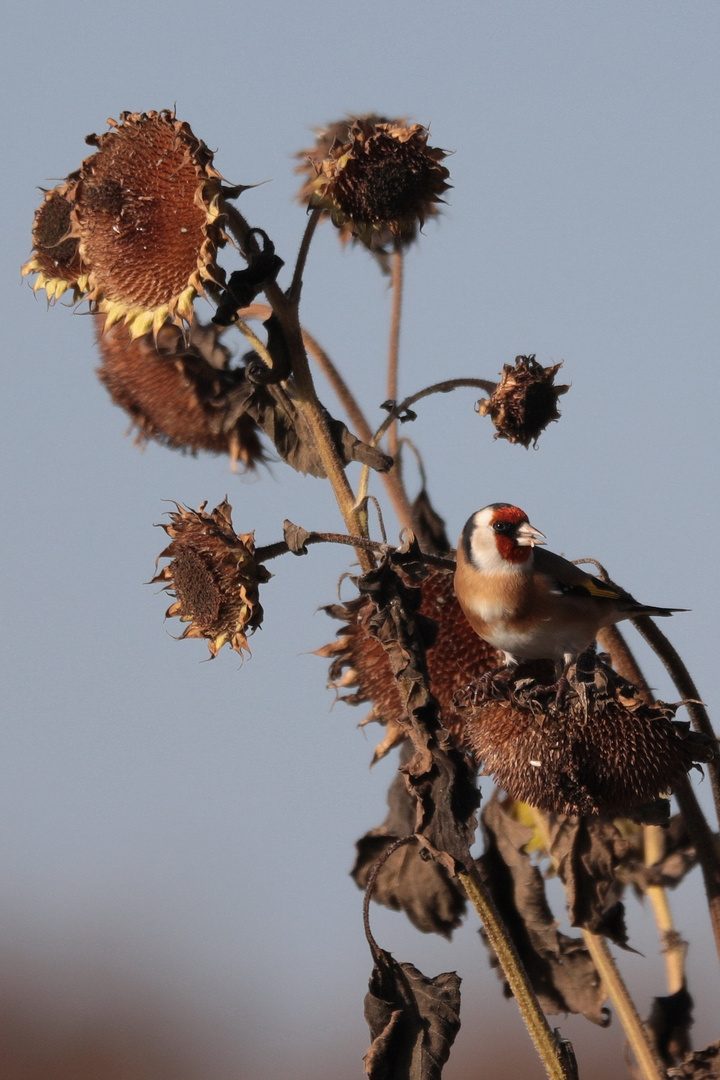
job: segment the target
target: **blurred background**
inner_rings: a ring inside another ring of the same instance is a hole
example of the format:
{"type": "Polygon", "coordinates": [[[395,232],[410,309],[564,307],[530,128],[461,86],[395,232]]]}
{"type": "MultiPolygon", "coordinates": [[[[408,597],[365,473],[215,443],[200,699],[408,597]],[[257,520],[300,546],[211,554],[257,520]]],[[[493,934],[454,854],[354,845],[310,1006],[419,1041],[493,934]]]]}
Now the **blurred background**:
{"type": "MultiPolygon", "coordinates": [[[[223,458],[183,456],[154,444],[141,453],[126,436],[128,423],[96,379],[91,319],[60,304],[52,309],[19,278],[42,185],[50,188],[90,153],[82,139],[124,110],[175,109],[216,154],[215,164],[231,183],[266,183],[242,195],[241,208],[291,266],[306,221],[294,198],[293,154],[312,143],[312,129],[349,113],[376,111],[429,125],[432,144],[453,151],[448,206],[407,257],[400,392],[454,376],[493,377],[520,352],[563,365],[562,417],[530,451],[493,439],[491,425],[475,415],[473,390],[423,401],[409,434],[423,451],[430,494],[454,537],[472,511],[496,499],[517,503],[566,557],[596,556],[641,601],[693,609],[667,628],[715,713],[718,501],[718,227],[720,223],[717,48],[720,7],[691,0],[607,0],[599,6],[567,0],[347,2],[268,0],[262,5],[77,1],[72,10],[41,0],[5,15],[0,72],[4,102],[2,269],[9,306],[4,317],[2,603],[3,718],[0,751],[0,1077],[267,1080],[290,1072],[299,1080],[360,1076],[369,1037],[361,1006],[372,964],[361,927],[361,895],[348,876],[356,838],[383,819],[394,758],[368,769],[380,728],[356,729],[365,711],[334,703],[325,661],[312,655],[337,629],[318,607],[335,599],[337,578],[349,568],[347,549],[326,548],[275,562],[261,598],[267,615],[244,665],[227,649],[210,663],[203,642],[175,642],[178,624],[162,622],[168,599],[148,583],[166,535],[156,528],[173,499],[193,507],[230,498],[236,528],[265,544],[281,538],[284,517],[313,530],[342,528],[327,486],[277,463],[243,478],[223,458]]],[[[429,975],[456,969],[463,978],[462,1025],[446,1078],[543,1076],[513,1003],[504,1000],[470,917],[451,942],[422,936],[397,914],[375,908],[371,923],[380,944],[429,975]]],[[[304,323],[334,358],[374,422],[380,422],[390,296],[386,281],[363,250],[341,250],[332,227],[324,225],[311,248],[303,297],[304,323]]],[[[679,930],[688,938],[697,1048],[717,1037],[718,969],[697,870],[671,898],[679,930]]],[[[618,958],[642,1014],[666,987],[651,915],[629,899],[632,953],[618,958]]],[[[560,1016],[553,1021],[574,1043],[584,1080],[625,1075],[622,1029],[560,1016]]],[[[669,701],[677,697],[662,670],[637,646],[651,682],[669,701]]],[[[696,779],[700,797],[709,809],[709,783],[696,779]]]]}

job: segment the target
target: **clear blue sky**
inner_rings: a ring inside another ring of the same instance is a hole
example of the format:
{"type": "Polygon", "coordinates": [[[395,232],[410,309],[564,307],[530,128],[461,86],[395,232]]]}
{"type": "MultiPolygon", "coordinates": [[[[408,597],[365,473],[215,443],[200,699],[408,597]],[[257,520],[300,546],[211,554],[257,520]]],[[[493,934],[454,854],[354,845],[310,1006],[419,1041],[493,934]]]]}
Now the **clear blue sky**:
{"type": "MultiPolygon", "coordinates": [[[[90,321],[59,306],[51,310],[19,280],[39,191],[77,167],[88,151],[82,139],[121,111],[172,108],[215,150],[217,166],[232,183],[267,183],[243,195],[243,209],[291,262],[303,228],[291,155],[309,143],[310,129],[350,111],[405,115],[431,127],[432,143],[453,151],[448,209],[408,258],[401,385],[408,393],[440,378],[472,374],[490,379],[520,352],[564,363],[563,417],[532,451],[494,441],[467,393],[423,403],[410,435],[424,451],[431,493],[454,536],[472,510],[498,499],[518,503],[567,557],[595,556],[640,600],[693,609],[672,621],[672,640],[690,662],[705,701],[715,709],[718,501],[718,252],[720,149],[717,59],[720,7],[706,2],[400,2],[155,3],[49,5],[14,6],[4,22],[3,268],[5,283],[3,422],[3,718],[0,758],[0,820],[3,824],[0,919],[17,983],[52,986],[70,965],[79,972],[46,1010],[74,1016],[99,1009],[115,992],[168,1000],[171,1015],[182,1014],[201,1066],[219,1078],[359,1076],[367,1038],[361,1006],[371,962],[362,933],[359,894],[347,876],[356,837],[381,820],[394,762],[367,769],[377,729],[355,729],[364,712],[333,704],[324,662],[310,655],[335,632],[318,607],[332,600],[348,554],[329,550],[279,562],[262,596],[267,619],[243,668],[228,650],[207,664],[202,643],[173,641],[162,621],[167,600],[146,586],[165,535],[155,528],[172,498],[193,506],[228,495],[239,532],[255,529],[259,544],[279,539],[285,516],[310,528],[339,528],[339,516],[323,484],[276,465],[253,481],[237,478],[219,457],[186,458],[155,445],[139,454],[96,378],[90,321]]],[[[381,416],[388,295],[385,283],[362,251],[343,253],[327,226],[311,250],[304,295],[304,321],[334,357],[373,418],[381,416]]],[[[374,913],[380,943],[430,974],[456,968],[464,978],[465,1023],[447,1077],[472,1076],[466,1062],[511,1049],[525,1077],[541,1076],[511,1003],[504,1002],[470,923],[451,944],[424,938],[391,913],[374,913]]],[[[690,938],[699,1046],[718,1035],[702,997],[717,1001],[717,969],[702,965],[710,940],[695,878],[673,898],[680,930],[690,938]]],[[[622,961],[642,1011],[663,988],[661,964],[647,915],[633,909],[633,943],[646,955],[622,961]]],[[[587,1024],[559,1018],[591,1080],[622,1055],[619,1024],[597,1035],[587,1024]]],[[[648,665],[662,696],[674,698],[662,672],[648,665]]]]}

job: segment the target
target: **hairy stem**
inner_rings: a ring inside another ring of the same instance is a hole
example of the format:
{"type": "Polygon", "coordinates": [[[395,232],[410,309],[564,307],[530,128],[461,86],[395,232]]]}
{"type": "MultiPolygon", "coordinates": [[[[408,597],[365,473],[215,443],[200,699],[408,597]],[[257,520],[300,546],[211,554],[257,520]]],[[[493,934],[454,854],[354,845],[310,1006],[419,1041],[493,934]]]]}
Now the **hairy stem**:
{"type": "Polygon", "coordinates": [[[621,976],[604,938],[583,928],[583,938],[625,1032],[636,1059],[641,1076],[646,1080],[666,1080],[666,1071],[652,1044],[647,1031],[638,1014],[633,1001],[621,976]]]}
{"type": "MultiPolygon", "coordinates": [[[[294,381],[294,397],[297,407],[304,415],[312,434],[321,463],[333,490],[339,508],[349,533],[365,535],[362,518],[356,507],[356,501],[346,475],[345,470],[329,431],[325,415],[316,393],[305,350],[299,319],[298,300],[289,300],[276,282],[270,282],[265,289],[265,294],[282,330],[290,358],[294,381]]],[[[257,244],[244,218],[235,207],[228,205],[227,210],[229,228],[243,249],[257,250],[257,244]]],[[[356,553],[363,572],[370,570],[373,564],[370,554],[362,548],[357,548],[356,553]]],[[[292,284],[299,295],[301,285],[299,279],[292,284]]],[[[301,252],[308,247],[304,243],[301,252]]]]}
{"type": "Polygon", "coordinates": [[[491,896],[478,870],[474,868],[458,875],[461,882],[483,925],[491,945],[497,956],[508,984],[515,998],[535,1047],[544,1064],[549,1080],[573,1080],[575,1074],[568,1062],[563,1060],[557,1040],[540,1006],[514,945],[491,896]]]}

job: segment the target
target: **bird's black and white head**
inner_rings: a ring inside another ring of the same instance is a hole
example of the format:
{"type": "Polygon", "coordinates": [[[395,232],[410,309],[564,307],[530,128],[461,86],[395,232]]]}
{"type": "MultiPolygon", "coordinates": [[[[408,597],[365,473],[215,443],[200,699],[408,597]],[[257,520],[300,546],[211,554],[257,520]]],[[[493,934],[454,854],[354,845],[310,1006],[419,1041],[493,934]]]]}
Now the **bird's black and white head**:
{"type": "Polygon", "coordinates": [[[512,569],[522,571],[529,570],[532,565],[532,551],[534,546],[544,544],[545,536],[531,525],[526,513],[517,507],[506,503],[493,503],[474,513],[466,523],[461,538],[462,551],[469,566],[480,572],[491,573],[506,572],[512,569]]]}

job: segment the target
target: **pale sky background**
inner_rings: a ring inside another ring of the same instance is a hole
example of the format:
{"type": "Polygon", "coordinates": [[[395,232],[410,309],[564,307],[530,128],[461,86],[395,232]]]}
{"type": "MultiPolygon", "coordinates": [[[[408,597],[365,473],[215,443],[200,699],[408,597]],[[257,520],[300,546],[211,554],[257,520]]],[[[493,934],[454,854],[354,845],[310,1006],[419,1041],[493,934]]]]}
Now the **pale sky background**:
{"type": "MultiPolygon", "coordinates": [[[[223,458],[182,456],[154,444],[141,454],[125,436],[127,421],[97,381],[90,321],[60,305],[51,310],[19,280],[39,195],[88,156],[83,138],[123,111],[172,107],[216,153],[215,164],[233,184],[272,181],[242,196],[242,210],[291,264],[304,224],[291,155],[311,142],[310,129],[351,111],[406,116],[431,127],[431,143],[453,151],[447,209],[408,257],[401,381],[403,393],[451,376],[493,377],[518,354],[534,352],[544,364],[564,359],[562,417],[530,452],[492,439],[490,424],[475,416],[471,390],[423,402],[409,434],[424,452],[431,494],[454,537],[472,511],[494,500],[514,501],[567,557],[595,556],[641,601],[693,609],[666,624],[713,714],[717,712],[718,360],[720,4],[706,0],[403,2],[125,3],[50,4],[42,0],[5,16],[0,71],[5,105],[2,175],[5,372],[3,390],[3,715],[0,757],[2,1011],[16,1001],[59,1039],[104,1021],[166,1031],[188,1074],[221,1080],[360,1076],[368,1037],[361,1006],[372,964],[361,927],[361,896],[348,876],[357,837],[382,820],[395,761],[367,769],[380,728],[356,729],[364,711],[333,704],[324,661],[310,654],[334,635],[335,625],[316,608],[333,600],[348,550],[313,549],[307,559],[281,559],[262,595],[267,619],[243,668],[228,649],[209,664],[203,642],[174,642],[177,625],[162,622],[168,599],[146,585],[165,539],[157,524],[173,499],[193,506],[230,497],[237,531],[255,530],[259,544],[279,539],[285,516],[313,530],[342,527],[326,485],[277,464],[248,480],[232,474],[223,458]]],[[[463,978],[463,1027],[445,1076],[542,1077],[513,1003],[504,1001],[470,918],[451,943],[422,936],[398,915],[374,909],[373,926],[380,944],[430,975],[455,968],[463,978]]],[[[381,417],[389,295],[384,281],[363,251],[342,251],[327,225],[311,249],[304,293],[304,322],[334,357],[374,420],[381,417]]],[[[689,937],[698,1048],[717,1036],[718,969],[696,872],[672,899],[680,931],[689,937]]],[[[582,1019],[556,1017],[552,1022],[574,1041],[584,1080],[623,1075],[621,1027],[598,1032],[582,1019]]],[[[623,955],[622,968],[644,1014],[665,983],[650,917],[629,899],[632,944],[645,956],[623,955]]],[[[646,669],[662,697],[677,697],[653,662],[646,669]]]]}

